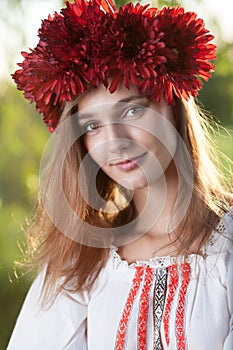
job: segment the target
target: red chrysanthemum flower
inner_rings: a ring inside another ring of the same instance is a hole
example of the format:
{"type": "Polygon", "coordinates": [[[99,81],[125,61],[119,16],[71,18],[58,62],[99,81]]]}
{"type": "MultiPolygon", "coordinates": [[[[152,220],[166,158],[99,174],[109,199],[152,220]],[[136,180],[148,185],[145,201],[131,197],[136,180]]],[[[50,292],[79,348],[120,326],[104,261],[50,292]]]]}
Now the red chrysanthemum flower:
{"type": "Polygon", "coordinates": [[[165,34],[163,38],[165,45],[164,54],[167,59],[166,63],[159,68],[155,89],[155,93],[157,93],[158,87],[165,96],[168,103],[173,103],[173,91],[179,98],[183,97],[187,100],[191,96],[196,97],[198,92],[202,85],[200,78],[207,80],[212,75],[210,74],[214,69],[214,64],[208,61],[216,58],[215,52],[216,47],[208,42],[214,38],[205,27],[204,23],[202,19],[197,19],[196,13],[192,12],[184,12],[184,8],[176,7],[172,8],[164,7],[157,15],[159,30],[165,34]]]}
{"type": "Polygon", "coordinates": [[[31,102],[35,101],[37,110],[44,115],[44,121],[51,131],[56,127],[63,109],[65,101],[70,101],[73,96],[77,96],[85,91],[87,84],[98,85],[100,80],[106,80],[105,73],[107,68],[102,58],[102,50],[100,44],[100,38],[105,35],[108,26],[108,22],[112,20],[110,12],[107,14],[101,10],[96,1],[89,2],[84,0],[76,0],[76,4],[67,3],[67,8],[62,10],[60,15],[56,13],[53,18],[49,16],[48,20],[44,20],[39,31],[40,40],[36,48],[29,53],[23,53],[24,58],[24,62],[20,64],[21,68],[13,76],[19,89],[24,91],[26,96],[31,102]]]}
{"type": "Polygon", "coordinates": [[[155,14],[157,9],[153,8],[148,9],[148,5],[142,6],[138,4],[135,6],[131,3],[121,7],[119,11],[115,16],[115,21],[110,28],[108,37],[103,45],[106,53],[106,61],[109,67],[109,75],[113,77],[111,84],[109,88],[110,92],[114,92],[117,88],[118,84],[122,80],[124,85],[129,89],[130,82],[139,87],[142,81],[153,79],[155,79],[156,75],[155,67],[166,61],[165,57],[160,55],[161,49],[165,44],[161,41],[162,33],[158,32],[157,20],[155,14]]]}
{"type": "Polygon", "coordinates": [[[67,8],[61,11],[64,16],[66,25],[69,29],[70,35],[74,35],[72,42],[74,42],[81,39],[81,44],[79,50],[82,59],[86,62],[87,68],[82,74],[84,74],[87,82],[94,86],[98,86],[101,81],[106,81],[106,76],[107,67],[104,61],[103,49],[101,43],[102,38],[105,38],[108,34],[108,29],[113,20],[112,16],[113,12],[107,7],[108,12],[103,12],[100,8],[100,4],[105,4],[105,2],[95,0],[89,2],[85,0],[76,0],[75,4],[71,4],[67,2],[67,8]],[[78,25],[80,20],[82,23],[82,28],[81,33],[78,25]]]}
{"type": "Polygon", "coordinates": [[[173,102],[173,94],[187,99],[191,96],[195,97],[202,84],[200,78],[207,81],[214,66],[209,60],[215,59],[215,46],[208,42],[214,38],[205,28],[202,20],[197,18],[195,13],[191,12],[185,13],[183,8],[176,7],[172,9],[166,7],[159,11],[146,5],[145,6],[129,4],[122,6],[118,13],[112,0],[76,0],[73,4],[67,1],[65,8],[42,22],[42,26],[39,32],[39,42],[35,49],[23,54],[24,60],[19,69],[13,74],[13,78],[17,84],[18,89],[24,91],[25,97],[36,104],[37,110],[44,115],[44,121],[52,132],[56,127],[61,115],[65,102],[83,93],[91,86],[96,87],[102,82],[108,87],[109,77],[111,81],[109,88],[111,93],[115,91],[121,81],[128,89],[131,83],[137,86],[140,91],[153,101],[159,101],[163,94],[169,104],[173,102]]]}
{"type": "Polygon", "coordinates": [[[55,13],[54,18],[49,17],[48,20],[43,21],[39,34],[40,40],[36,48],[29,53],[23,53],[24,61],[21,65],[21,69],[17,71],[13,76],[20,90],[24,90],[26,96],[31,102],[35,101],[37,110],[44,115],[44,121],[52,130],[56,125],[65,101],[70,100],[71,96],[79,91],[84,91],[83,82],[83,76],[77,75],[77,70],[86,71],[85,63],[81,61],[80,56],[75,55],[74,51],[80,52],[77,49],[78,44],[74,45],[73,51],[69,50],[69,56],[67,53],[67,48],[72,47],[68,32],[62,16],[55,13]],[[71,63],[73,55],[77,59],[78,66],[75,72],[71,63]]]}

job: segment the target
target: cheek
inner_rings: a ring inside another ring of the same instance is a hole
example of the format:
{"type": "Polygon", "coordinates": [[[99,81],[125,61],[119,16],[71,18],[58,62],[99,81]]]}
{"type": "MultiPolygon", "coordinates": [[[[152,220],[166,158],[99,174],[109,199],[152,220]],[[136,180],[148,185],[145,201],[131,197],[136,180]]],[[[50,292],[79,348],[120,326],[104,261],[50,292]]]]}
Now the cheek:
{"type": "Polygon", "coordinates": [[[160,119],[159,121],[157,118],[157,123],[154,122],[147,125],[147,129],[151,132],[141,130],[139,131],[135,131],[134,137],[136,138],[138,143],[142,145],[149,153],[147,168],[149,169],[147,173],[147,177],[153,179],[152,174],[160,173],[160,169],[165,171],[168,166],[171,162],[175,155],[177,148],[177,132],[171,123],[165,120],[164,122],[160,119]]]}
{"type": "Polygon", "coordinates": [[[89,153],[92,148],[93,148],[93,144],[92,140],[84,135],[83,138],[83,142],[86,149],[88,153],[89,153]]]}
{"type": "Polygon", "coordinates": [[[169,114],[171,115],[167,115],[167,118],[156,118],[155,122],[151,123],[150,123],[149,127],[148,127],[150,131],[145,139],[147,140],[147,145],[151,145],[149,146],[154,149],[157,148],[157,151],[160,152],[163,150],[163,153],[166,152],[173,158],[174,155],[176,151],[177,145],[178,133],[174,125],[174,119],[173,114],[169,114]]]}
{"type": "Polygon", "coordinates": [[[84,137],[84,145],[87,151],[87,152],[96,163],[101,166],[104,162],[106,157],[103,144],[99,142],[94,138],[84,137]]]}

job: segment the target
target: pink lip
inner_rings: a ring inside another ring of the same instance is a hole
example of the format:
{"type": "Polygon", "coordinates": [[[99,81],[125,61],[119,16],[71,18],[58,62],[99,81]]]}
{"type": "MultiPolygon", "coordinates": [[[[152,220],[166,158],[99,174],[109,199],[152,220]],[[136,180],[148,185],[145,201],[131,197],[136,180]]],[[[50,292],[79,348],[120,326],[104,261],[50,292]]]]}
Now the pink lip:
{"type": "Polygon", "coordinates": [[[113,165],[120,169],[121,170],[128,171],[133,169],[137,167],[140,160],[144,157],[146,153],[145,153],[140,156],[132,158],[133,159],[128,159],[123,161],[117,162],[119,163],[111,164],[112,165],[113,165]]]}

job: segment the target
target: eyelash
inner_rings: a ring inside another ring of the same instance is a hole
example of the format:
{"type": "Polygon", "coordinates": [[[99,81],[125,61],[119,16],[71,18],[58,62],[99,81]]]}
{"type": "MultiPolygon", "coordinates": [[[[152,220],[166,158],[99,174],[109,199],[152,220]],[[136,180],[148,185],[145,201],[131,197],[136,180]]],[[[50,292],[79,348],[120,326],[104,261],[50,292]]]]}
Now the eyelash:
{"type": "Polygon", "coordinates": [[[134,114],[128,117],[131,117],[129,118],[133,117],[137,117],[139,116],[144,112],[145,106],[141,105],[135,105],[131,106],[132,107],[126,109],[124,115],[124,117],[127,117],[127,114],[131,111],[136,109],[136,114],[134,114]]]}
{"type": "Polygon", "coordinates": [[[84,131],[88,133],[89,132],[93,132],[95,131],[100,127],[104,125],[97,121],[91,121],[87,123],[83,126],[83,129],[86,130],[84,131]],[[88,129],[89,125],[90,126],[92,125],[97,125],[97,128],[96,128],[89,130],[88,129]]]}
{"type": "MultiPolygon", "coordinates": [[[[129,118],[135,118],[140,117],[143,113],[146,107],[146,106],[137,104],[127,108],[123,111],[123,119],[128,117],[129,118]],[[136,108],[136,113],[132,115],[128,116],[126,115],[131,111],[135,111],[136,108]]],[[[88,121],[83,127],[84,132],[86,133],[90,133],[94,132],[105,124],[100,123],[102,122],[96,121],[88,121]],[[90,125],[98,126],[96,127],[95,127],[90,130],[88,130],[88,127],[92,126],[90,125]]]]}

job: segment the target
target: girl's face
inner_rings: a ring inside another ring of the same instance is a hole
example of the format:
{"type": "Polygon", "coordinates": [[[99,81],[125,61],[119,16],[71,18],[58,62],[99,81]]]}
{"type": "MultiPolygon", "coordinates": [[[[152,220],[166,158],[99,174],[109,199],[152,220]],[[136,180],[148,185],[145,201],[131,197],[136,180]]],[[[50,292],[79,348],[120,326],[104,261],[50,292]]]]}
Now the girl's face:
{"type": "Polygon", "coordinates": [[[89,154],[102,170],[112,179],[126,187],[136,190],[147,186],[156,182],[168,169],[172,162],[176,149],[176,135],[174,126],[174,119],[172,108],[163,101],[159,103],[153,103],[139,93],[137,89],[132,86],[129,90],[122,85],[116,92],[112,94],[102,85],[97,88],[91,90],[80,98],[78,105],[78,123],[81,128],[83,136],[84,144],[89,154]]]}

